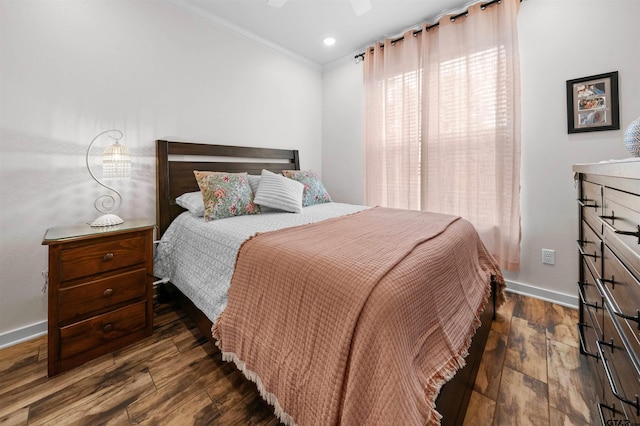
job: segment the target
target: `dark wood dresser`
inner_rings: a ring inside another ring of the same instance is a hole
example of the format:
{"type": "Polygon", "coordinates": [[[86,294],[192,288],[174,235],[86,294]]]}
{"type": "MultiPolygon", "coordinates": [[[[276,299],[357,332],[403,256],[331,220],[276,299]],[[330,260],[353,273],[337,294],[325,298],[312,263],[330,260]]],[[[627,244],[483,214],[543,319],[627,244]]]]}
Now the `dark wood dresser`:
{"type": "Polygon", "coordinates": [[[128,220],[121,224],[109,227],[97,228],[87,225],[51,228],[47,230],[42,243],[49,246],[48,333],[48,375],[52,376],[151,335],[153,322],[153,231],[155,226],[147,220],[128,220]]]}
{"type": "Polygon", "coordinates": [[[603,425],[612,424],[628,425],[640,423],[640,162],[636,161],[573,165],[573,169],[578,183],[578,198],[580,223],[578,244],[580,268],[578,285],[579,295],[579,329],[581,353],[588,358],[596,381],[600,418],[603,425]]]}

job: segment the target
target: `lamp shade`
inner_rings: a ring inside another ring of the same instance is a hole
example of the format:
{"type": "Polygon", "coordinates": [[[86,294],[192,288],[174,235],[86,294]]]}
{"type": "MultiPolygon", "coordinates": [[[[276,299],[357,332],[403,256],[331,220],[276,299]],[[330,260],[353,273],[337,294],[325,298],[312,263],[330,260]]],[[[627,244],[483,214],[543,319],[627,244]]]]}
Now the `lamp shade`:
{"type": "Polygon", "coordinates": [[[120,144],[116,141],[113,145],[107,147],[103,153],[103,178],[116,179],[131,178],[131,164],[130,153],[126,146],[120,144]]]}
{"type": "Polygon", "coordinates": [[[89,145],[86,155],[86,165],[90,175],[98,184],[112,192],[113,195],[107,193],[100,196],[95,200],[94,205],[97,211],[104,214],[89,224],[95,227],[104,227],[116,225],[122,223],[123,219],[113,213],[120,205],[122,198],[119,192],[114,188],[105,184],[96,176],[91,167],[90,160],[91,149],[98,139],[103,135],[107,135],[116,142],[103,151],[103,178],[127,178],[131,177],[131,160],[129,150],[118,142],[123,136],[122,131],[115,129],[110,129],[102,132],[95,136],[89,145]]]}

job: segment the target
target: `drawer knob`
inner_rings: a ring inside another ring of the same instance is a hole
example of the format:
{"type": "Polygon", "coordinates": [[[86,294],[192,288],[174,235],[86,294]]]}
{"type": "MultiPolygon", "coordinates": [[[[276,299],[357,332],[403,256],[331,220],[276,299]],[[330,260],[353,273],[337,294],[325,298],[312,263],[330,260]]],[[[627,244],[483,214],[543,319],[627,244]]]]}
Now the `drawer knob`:
{"type": "Polygon", "coordinates": [[[112,331],[113,329],[113,324],[111,323],[109,323],[103,326],[103,331],[104,333],[108,333],[112,331]]]}
{"type": "Polygon", "coordinates": [[[112,260],[114,257],[114,255],[111,251],[103,256],[103,260],[106,261],[112,260]]]}
{"type": "Polygon", "coordinates": [[[112,295],[113,293],[113,289],[111,288],[106,288],[103,293],[103,297],[108,297],[112,295]]]}

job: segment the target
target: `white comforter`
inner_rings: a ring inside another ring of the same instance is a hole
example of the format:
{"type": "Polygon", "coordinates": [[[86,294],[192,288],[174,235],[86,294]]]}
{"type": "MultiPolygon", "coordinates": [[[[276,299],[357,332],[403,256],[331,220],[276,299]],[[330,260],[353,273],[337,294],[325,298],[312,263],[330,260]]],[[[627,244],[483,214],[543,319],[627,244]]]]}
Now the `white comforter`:
{"type": "Polygon", "coordinates": [[[213,322],[227,305],[227,293],[231,280],[238,250],[244,241],[259,232],[264,232],[316,222],[330,218],[353,213],[366,209],[368,207],[338,203],[326,203],[303,208],[303,212],[299,214],[271,212],[258,215],[240,216],[207,222],[201,217],[196,217],[187,211],[175,219],[164,234],[157,248],[154,261],[154,276],[162,278],[167,278],[186,296],[213,322]]]}

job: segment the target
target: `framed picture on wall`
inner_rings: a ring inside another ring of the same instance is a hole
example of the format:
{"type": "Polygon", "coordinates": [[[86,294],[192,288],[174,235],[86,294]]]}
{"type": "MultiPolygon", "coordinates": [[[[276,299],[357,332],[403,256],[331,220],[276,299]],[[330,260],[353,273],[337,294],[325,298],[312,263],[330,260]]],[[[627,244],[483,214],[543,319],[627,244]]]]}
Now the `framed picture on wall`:
{"type": "Polygon", "coordinates": [[[619,117],[618,78],[618,71],[570,80],[566,81],[567,105],[568,133],[573,133],[608,130],[616,130],[620,128],[619,117]]]}

